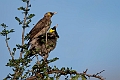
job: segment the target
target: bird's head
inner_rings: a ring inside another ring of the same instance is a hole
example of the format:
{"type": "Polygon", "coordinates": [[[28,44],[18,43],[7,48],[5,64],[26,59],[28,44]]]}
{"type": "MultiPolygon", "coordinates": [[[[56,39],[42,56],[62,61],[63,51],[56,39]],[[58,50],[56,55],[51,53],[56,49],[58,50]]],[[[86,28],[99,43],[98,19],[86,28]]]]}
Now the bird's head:
{"type": "Polygon", "coordinates": [[[51,17],[56,14],[58,13],[56,12],[48,12],[43,16],[47,17],[51,17]]]}
{"type": "Polygon", "coordinates": [[[50,29],[49,32],[50,33],[52,33],[56,31],[56,28],[54,27],[50,29]]]}
{"type": "Polygon", "coordinates": [[[59,36],[56,30],[56,27],[59,25],[57,25],[55,26],[49,30],[49,33],[54,33],[59,39],[59,36]]]}

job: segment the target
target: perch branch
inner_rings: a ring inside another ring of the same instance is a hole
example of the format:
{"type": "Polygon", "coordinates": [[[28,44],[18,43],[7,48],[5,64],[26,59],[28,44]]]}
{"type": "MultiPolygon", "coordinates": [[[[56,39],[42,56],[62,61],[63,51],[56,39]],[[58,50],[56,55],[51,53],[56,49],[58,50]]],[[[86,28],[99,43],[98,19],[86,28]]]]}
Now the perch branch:
{"type": "MultiPolygon", "coordinates": [[[[62,75],[66,75],[71,74],[69,75],[73,74],[80,75],[84,75],[90,78],[91,77],[97,78],[101,80],[105,80],[103,77],[98,75],[99,74],[103,72],[104,71],[106,70],[103,70],[100,72],[96,74],[87,74],[88,69],[85,69],[87,70],[82,73],[79,73],[75,71],[68,71],[54,70],[50,70],[46,73],[48,74],[52,74],[55,73],[56,74],[60,74],[60,77],[62,75]]],[[[37,79],[37,76],[32,76],[26,79],[27,80],[33,80],[37,79]]],[[[38,75],[41,75],[41,73],[38,73],[38,75]]]]}

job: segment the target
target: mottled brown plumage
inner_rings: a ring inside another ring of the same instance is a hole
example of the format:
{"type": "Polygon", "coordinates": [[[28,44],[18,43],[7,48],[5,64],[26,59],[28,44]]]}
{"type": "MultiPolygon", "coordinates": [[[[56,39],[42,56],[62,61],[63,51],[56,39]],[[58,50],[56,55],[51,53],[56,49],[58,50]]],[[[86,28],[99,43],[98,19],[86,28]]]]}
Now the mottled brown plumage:
{"type": "Polygon", "coordinates": [[[50,28],[54,31],[50,32],[50,30],[47,34],[47,45],[46,42],[46,35],[45,34],[38,36],[36,41],[33,48],[32,46],[30,50],[31,52],[29,56],[33,56],[34,54],[38,54],[45,58],[46,60],[48,56],[51,51],[55,49],[57,41],[57,40],[59,37],[59,36],[56,30],[56,26],[52,27],[54,28],[50,28]]]}
{"type": "Polygon", "coordinates": [[[53,27],[52,30],[55,30],[55,31],[47,33],[48,40],[47,41],[47,45],[45,39],[46,36],[45,35],[43,36],[39,36],[38,43],[39,41],[39,44],[37,48],[35,49],[40,48],[41,48],[41,49],[39,53],[41,55],[45,57],[43,58],[47,58],[50,52],[55,49],[57,41],[57,40],[59,37],[58,32],[57,34],[56,27],[53,27]]]}
{"type": "Polygon", "coordinates": [[[55,12],[47,12],[42,19],[38,21],[38,22],[32,29],[29,33],[30,41],[34,39],[35,38],[36,38],[41,35],[46,33],[50,27],[51,23],[51,17],[55,14],[57,13],[55,12]]]}

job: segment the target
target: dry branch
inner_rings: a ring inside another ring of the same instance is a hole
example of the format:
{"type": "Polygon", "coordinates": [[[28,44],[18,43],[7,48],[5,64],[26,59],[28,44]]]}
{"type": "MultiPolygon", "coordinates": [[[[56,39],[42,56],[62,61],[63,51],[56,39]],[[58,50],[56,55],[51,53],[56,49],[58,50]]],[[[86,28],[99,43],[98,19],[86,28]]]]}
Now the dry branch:
{"type": "Polygon", "coordinates": [[[13,60],[14,58],[14,57],[11,51],[9,46],[8,42],[7,38],[8,40],[7,34],[6,36],[6,40],[5,38],[6,45],[10,54],[10,55],[12,58],[13,60]]]}

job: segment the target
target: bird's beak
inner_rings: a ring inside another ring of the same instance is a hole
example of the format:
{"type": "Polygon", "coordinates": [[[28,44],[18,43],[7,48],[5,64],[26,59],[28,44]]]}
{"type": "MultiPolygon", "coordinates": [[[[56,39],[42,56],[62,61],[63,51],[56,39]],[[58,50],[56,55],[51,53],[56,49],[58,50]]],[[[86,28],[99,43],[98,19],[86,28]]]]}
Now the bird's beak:
{"type": "Polygon", "coordinates": [[[57,12],[53,12],[53,14],[57,14],[57,12]]]}

